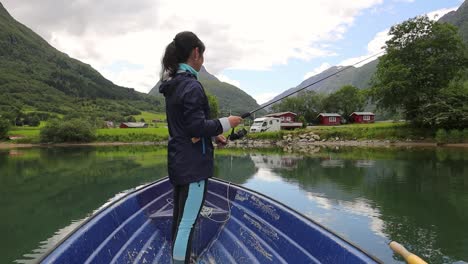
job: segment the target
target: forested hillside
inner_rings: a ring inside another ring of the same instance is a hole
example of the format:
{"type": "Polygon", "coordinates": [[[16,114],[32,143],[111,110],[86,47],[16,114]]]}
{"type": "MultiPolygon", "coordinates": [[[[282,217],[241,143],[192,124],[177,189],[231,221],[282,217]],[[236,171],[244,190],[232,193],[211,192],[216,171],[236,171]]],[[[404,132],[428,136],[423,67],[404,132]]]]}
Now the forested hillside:
{"type": "Polygon", "coordinates": [[[39,111],[59,114],[92,115],[100,117],[113,116],[125,116],[138,113],[142,110],[162,110],[161,100],[133,90],[115,85],[90,66],[70,57],[54,48],[38,35],[28,28],[15,20],[0,3],[0,114],[9,118],[13,117],[19,113],[39,111]]]}

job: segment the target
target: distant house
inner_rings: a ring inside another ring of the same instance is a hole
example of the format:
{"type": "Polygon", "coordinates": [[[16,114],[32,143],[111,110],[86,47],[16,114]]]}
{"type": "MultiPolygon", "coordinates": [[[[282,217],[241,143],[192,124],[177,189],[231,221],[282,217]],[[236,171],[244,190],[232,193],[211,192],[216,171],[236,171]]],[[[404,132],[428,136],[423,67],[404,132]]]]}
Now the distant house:
{"type": "Polygon", "coordinates": [[[342,119],[341,115],[340,115],[336,113],[321,113],[316,117],[318,118],[321,125],[340,125],[341,123],[341,119],[342,119]]]}
{"type": "Polygon", "coordinates": [[[121,123],[119,127],[122,128],[148,128],[148,124],[147,124],[143,122],[123,122],[125,123],[121,123]]]}
{"type": "Polygon", "coordinates": [[[374,123],[375,119],[375,114],[371,112],[353,112],[350,116],[350,120],[355,123],[374,123]]]}
{"type": "Polygon", "coordinates": [[[280,118],[282,123],[286,123],[287,122],[291,123],[295,122],[295,120],[296,116],[298,115],[292,112],[281,112],[279,113],[274,113],[266,115],[266,117],[271,117],[280,118]]]}
{"type": "Polygon", "coordinates": [[[105,121],[104,125],[106,126],[104,127],[110,128],[114,128],[114,122],[112,121],[105,121]]]}
{"type": "Polygon", "coordinates": [[[267,117],[280,118],[281,122],[281,129],[291,129],[300,128],[303,126],[302,122],[296,122],[296,120],[297,114],[296,114],[292,112],[278,112],[280,113],[275,113],[269,114],[264,117],[267,117]]]}

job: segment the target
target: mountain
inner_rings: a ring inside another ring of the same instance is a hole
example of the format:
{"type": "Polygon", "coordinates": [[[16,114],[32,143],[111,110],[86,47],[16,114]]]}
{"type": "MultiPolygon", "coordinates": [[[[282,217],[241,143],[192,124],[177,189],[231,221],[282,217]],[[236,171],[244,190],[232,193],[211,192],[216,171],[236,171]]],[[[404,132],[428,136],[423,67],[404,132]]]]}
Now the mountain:
{"type": "Polygon", "coordinates": [[[17,111],[43,111],[64,114],[85,112],[94,114],[98,116],[110,115],[126,115],[135,114],[142,110],[162,110],[161,101],[142,93],[137,92],[133,89],[126,88],[115,85],[90,66],[70,57],[66,54],[59,51],[47,43],[44,39],[22,24],[16,21],[0,3],[0,112],[17,111]]]}
{"type": "MultiPolygon", "coordinates": [[[[306,90],[315,91],[321,93],[328,94],[333,92],[339,89],[345,85],[352,85],[357,87],[363,89],[368,87],[372,76],[375,73],[378,60],[375,60],[358,68],[352,67],[336,75],[318,83],[306,89],[306,90]]],[[[280,94],[268,102],[263,105],[267,104],[284,96],[294,92],[334,73],[342,69],[345,66],[333,66],[326,70],[305,80],[296,87],[291,88],[280,94]]]]}
{"type": "MultiPolygon", "coordinates": [[[[353,67],[335,76],[314,85],[305,90],[309,90],[329,94],[337,90],[346,85],[352,85],[362,89],[368,88],[372,77],[376,70],[378,62],[378,58],[358,68],[353,67]]],[[[468,2],[464,2],[457,10],[448,13],[440,18],[438,21],[453,24],[459,28],[459,32],[465,44],[468,44],[468,2]]],[[[263,105],[265,105],[284,96],[300,89],[308,85],[341,69],[339,66],[334,66],[320,73],[305,80],[296,87],[291,88],[280,94],[268,102],[263,105]]]]}
{"type": "Polygon", "coordinates": [[[455,25],[459,28],[459,33],[465,43],[468,43],[468,3],[464,2],[456,11],[452,11],[441,17],[438,21],[448,23],[455,25]]]}
{"type": "MultiPolygon", "coordinates": [[[[258,103],[249,95],[242,90],[235,86],[221,81],[213,75],[208,72],[204,66],[200,71],[200,81],[207,92],[217,97],[219,104],[221,115],[226,116],[230,113],[239,115],[257,108],[259,107],[258,103]]],[[[161,98],[162,96],[159,92],[160,81],[155,86],[148,94],[161,98]]]]}

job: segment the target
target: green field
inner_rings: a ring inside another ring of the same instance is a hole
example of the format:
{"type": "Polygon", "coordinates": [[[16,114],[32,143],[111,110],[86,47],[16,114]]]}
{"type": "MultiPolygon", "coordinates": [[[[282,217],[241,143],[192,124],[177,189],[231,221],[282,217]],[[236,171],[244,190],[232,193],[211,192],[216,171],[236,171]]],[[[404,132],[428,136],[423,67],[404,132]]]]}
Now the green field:
{"type": "Polygon", "coordinates": [[[9,136],[31,137],[38,137],[40,129],[37,127],[23,127],[19,128],[15,128],[9,131],[9,136]]]}
{"type": "MultiPolygon", "coordinates": [[[[339,140],[409,140],[435,142],[435,130],[415,128],[403,122],[380,122],[372,124],[353,124],[337,126],[317,126],[289,131],[284,130],[275,132],[253,133],[249,133],[247,138],[254,139],[282,140],[284,136],[289,134],[296,135],[313,132],[321,137],[319,138],[329,140],[339,138],[339,140]]],[[[98,129],[96,132],[96,142],[151,142],[164,141],[168,139],[168,130],[165,123],[158,123],[158,127],[120,129],[122,128],[104,129],[98,129]]],[[[24,143],[39,143],[40,127],[21,127],[13,128],[9,133],[10,136],[19,136],[24,137],[13,142],[24,143]]],[[[229,131],[223,134],[227,137],[232,132],[229,131]]],[[[460,141],[461,142],[466,142],[466,138],[460,141]]],[[[153,117],[155,115],[145,115],[153,117]]],[[[244,128],[249,130],[249,126],[244,128]]],[[[236,127],[236,132],[240,129],[236,127]]]]}
{"type": "Polygon", "coordinates": [[[388,121],[384,122],[380,122],[365,124],[348,124],[336,126],[314,126],[309,129],[316,130],[324,130],[343,129],[354,129],[371,128],[388,128],[403,127],[407,125],[407,123],[405,122],[395,122],[388,121]]]}
{"type": "Polygon", "coordinates": [[[154,120],[157,119],[165,122],[166,118],[166,114],[164,113],[159,113],[145,112],[143,111],[140,115],[136,115],[134,116],[137,122],[139,122],[142,118],[144,119],[146,123],[151,124],[153,119],[154,120]]]}
{"type": "MultiPolygon", "coordinates": [[[[110,129],[98,129],[96,132],[97,139],[95,140],[98,142],[141,142],[152,141],[150,142],[167,140],[168,136],[168,129],[165,127],[158,127],[156,128],[142,128],[122,129],[118,128],[110,129]]],[[[9,136],[16,136],[23,137],[22,139],[18,139],[13,142],[20,143],[39,143],[40,127],[23,127],[21,128],[14,128],[9,132],[9,136]]]]}
{"type": "Polygon", "coordinates": [[[323,139],[355,140],[415,140],[432,141],[434,140],[435,130],[415,128],[404,122],[376,122],[378,123],[366,124],[352,124],[336,126],[315,126],[304,129],[289,131],[281,130],[283,131],[249,134],[248,137],[252,139],[282,139],[284,135],[290,134],[295,135],[312,132],[318,135],[323,139]]]}
{"type": "Polygon", "coordinates": [[[123,129],[119,128],[111,129],[98,129],[96,134],[97,136],[97,142],[141,142],[152,141],[150,142],[158,141],[167,140],[168,136],[168,129],[165,127],[158,127],[156,128],[133,128],[123,129]]]}

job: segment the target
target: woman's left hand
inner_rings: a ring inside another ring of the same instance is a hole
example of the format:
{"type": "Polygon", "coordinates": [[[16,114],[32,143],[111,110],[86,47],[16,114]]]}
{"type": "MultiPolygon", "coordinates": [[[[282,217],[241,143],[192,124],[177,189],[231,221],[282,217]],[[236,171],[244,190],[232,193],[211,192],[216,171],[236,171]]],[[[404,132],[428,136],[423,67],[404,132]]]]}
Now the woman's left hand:
{"type": "Polygon", "coordinates": [[[220,148],[224,147],[227,143],[227,139],[222,135],[218,135],[215,139],[215,143],[216,142],[218,147],[220,148]]]}

